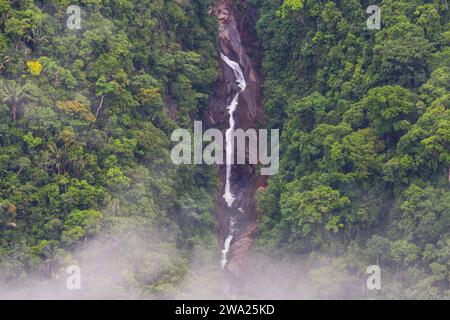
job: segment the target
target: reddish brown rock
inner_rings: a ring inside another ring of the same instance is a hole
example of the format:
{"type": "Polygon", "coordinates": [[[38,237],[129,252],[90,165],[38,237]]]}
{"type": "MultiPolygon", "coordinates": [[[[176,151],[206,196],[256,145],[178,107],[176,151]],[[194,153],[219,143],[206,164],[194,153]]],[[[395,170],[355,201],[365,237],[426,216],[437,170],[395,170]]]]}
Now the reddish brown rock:
{"type": "MultiPolygon", "coordinates": [[[[239,63],[244,73],[247,84],[246,90],[241,93],[238,106],[235,114],[236,128],[246,129],[259,127],[266,122],[261,101],[261,89],[262,77],[259,71],[260,61],[255,48],[257,48],[256,33],[254,29],[256,15],[254,11],[237,12],[232,0],[220,0],[214,11],[219,20],[219,50],[231,59],[239,63]]],[[[222,197],[224,192],[226,168],[223,164],[219,169],[221,184],[218,197],[217,214],[220,230],[219,240],[222,247],[229,232],[230,214],[236,217],[235,231],[228,256],[228,262],[225,268],[225,274],[235,288],[242,288],[245,284],[245,280],[250,269],[247,256],[255,237],[259,220],[259,215],[257,211],[256,194],[257,189],[266,186],[266,178],[256,176],[256,165],[233,165],[231,177],[231,189],[236,198],[232,209],[228,208],[222,197]]],[[[238,89],[234,75],[230,68],[220,61],[220,75],[215,87],[214,93],[209,102],[209,110],[205,113],[204,120],[210,127],[220,128],[224,132],[228,127],[229,116],[226,108],[238,89]]]]}

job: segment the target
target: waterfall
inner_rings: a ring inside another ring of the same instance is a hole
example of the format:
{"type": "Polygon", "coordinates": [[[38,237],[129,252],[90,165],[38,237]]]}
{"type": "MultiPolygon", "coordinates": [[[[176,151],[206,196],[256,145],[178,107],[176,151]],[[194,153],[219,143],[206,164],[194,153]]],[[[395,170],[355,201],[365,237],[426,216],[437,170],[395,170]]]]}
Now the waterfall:
{"type": "Polygon", "coordinates": [[[233,136],[235,124],[234,113],[237,107],[240,93],[244,91],[246,87],[246,82],[242,71],[239,64],[229,59],[228,57],[221,53],[221,57],[228,66],[232,69],[239,87],[240,91],[236,93],[231,103],[227,108],[229,115],[229,127],[226,131],[226,180],[225,191],[223,197],[227,203],[228,207],[231,207],[235,199],[235,198],[231,191],[231,186],[230,181],[232,165],[233,149],[233,136]]]}
{"type": "MultiPolygon", "coordinates": [[[[233,136],[235,125],[234,113],[238,105],[240,93],[244,91],[247,86],[244,75],[238,63],[231,60],[228,57],[221,53],[222,60],[232,69],[240,90],[235,95],[233,99],[227,108],[229,115],[229,127],[226,131],[226,179],[225,188],[223,196],[229,208],[231,208],[235,198],[231,190],[231,185],[230,181],[231,175],[233,155],[233,136]]],[[[227,256],[234,234],[234,229],[235,221],[233,217],[230,217],[230,223],[229,232],[224,244],[224,248],[222,251],[222,258],[221,265],[223,269],[227,263],[227,256]]]]}
{"type": "Polygon", "coordinates": [[[222,251],[222,256],[221,265],[222,269],[226,266],[227,262],[227,255],[230,248],[232,239],[233,239],[234,231],[235,220],[234,217],[231,217],[230,220],[230,225],[229,234],[226,239],[224,243],[224,248],[222,251]]]}

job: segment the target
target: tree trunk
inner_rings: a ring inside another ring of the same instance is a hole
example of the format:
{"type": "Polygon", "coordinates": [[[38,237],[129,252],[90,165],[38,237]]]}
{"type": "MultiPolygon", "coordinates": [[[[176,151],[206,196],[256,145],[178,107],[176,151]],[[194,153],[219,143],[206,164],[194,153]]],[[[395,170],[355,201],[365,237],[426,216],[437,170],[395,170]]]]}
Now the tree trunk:
{"type": "Polygon", "coordinates": [[[96,121],[97,119],[101,110],[102,109],[105,95],[102,95],[101,98],[101,100],[96,112],[95,119],[96,117],[96,121]]]}
{"type": "Polygon", "coordinates": [[[17,117],[17,106],[14,102],[14,104],[12,104],[11,111],[12,120],[15,122],[17,117]]]}

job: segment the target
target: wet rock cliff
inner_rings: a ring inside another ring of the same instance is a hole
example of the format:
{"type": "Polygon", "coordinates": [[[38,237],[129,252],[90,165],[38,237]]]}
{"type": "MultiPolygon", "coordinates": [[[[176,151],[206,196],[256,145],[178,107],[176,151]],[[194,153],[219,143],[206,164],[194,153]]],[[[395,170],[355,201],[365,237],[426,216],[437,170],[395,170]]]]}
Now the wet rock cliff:
{"type": "MultiPolygon", "coordinates": [[[[246,8],[245,1],[219,0],[213,12],[218,16],[218,51],[239,64],[245,78],[246,84],[245,90],[240,94],[237,107],[234,114],[235,128],[246,129],[263,127],[266,121],[261,100],[261,90],[262,76],[260,72],[260,59],[257,48],[257,39],[254,27],[257,18],[255,9],[246,8]]],[[[259,214],[257,210],[256,195],[257,189],[265,187],[265,178],[257,175],[256,166],[248,164],[240,165],[232,165],[230,180],[231,190],[235,198],[235,200],[230,208],[222,197],[224,193],[226,174],[226,165],[219,166],[219,170],[221,185],[219,192],[216,212],[220,228],[220,244],[224,249],[225,241],[230,233],[230,222],[233,217],[233,235],[227,255],[227,259],[224,269],[226,277],[233,288],[238,290],[244,286],[251,266],[248,260],[248,252],[256,235],[259,219],[259,214]]],[[[228,127],[230,115],[227,110],[227,106],[239,90],[233,70],[221,59],[220,64],[220,75],[209,103],[209,108],[204,118],[208,127],[220,128],[224,132],[228,127]]],[[[248,145],[246,152],[248,157],[248,145]]]]}

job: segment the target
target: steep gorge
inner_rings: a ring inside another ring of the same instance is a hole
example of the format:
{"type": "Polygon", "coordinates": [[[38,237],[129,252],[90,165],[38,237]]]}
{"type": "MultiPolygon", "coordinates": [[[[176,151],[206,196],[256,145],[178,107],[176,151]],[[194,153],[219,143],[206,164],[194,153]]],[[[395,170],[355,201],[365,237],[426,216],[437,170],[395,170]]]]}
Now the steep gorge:
{"type": "MultiPolygon", "coordinates": [[[[209,109],[205,117],[208,126],[222,129],[225,135],[230,132],[231,126],[235,129],[242,129],[257,128],[265,123],[265,118],[260,96],[262,79],[259,63],[256,34],[254,27],[256,19],[256,11],[252,9],[238,10],[232,0],[220,0],[214,10],[219,20],[218,47],[221,56],[220,75],[209,103],[209,109]],[[245,79],[240,79],[241,71],[245,79]]],[[[256,203],[256,193],[258,188],[265,186],[265,179],[257,175],[256,166],[248,164],[244,165],[219,165],[219,172],[221,184],[216,211],[220,229],[219,237],[223,255],[222,264],[226,278],[231,286],[232,291],[238,291],[244,286],[250,267],[247,254],[254,240],[259,220],[256,203]]],[[[245,3],[240,1],[239,6],[245,8],[245,3]]],[[[246,146],[246,157],[248,157],[248,146],[246,146]]],[[[224,158],[229,158],[229,151],[224,158]]]]}

